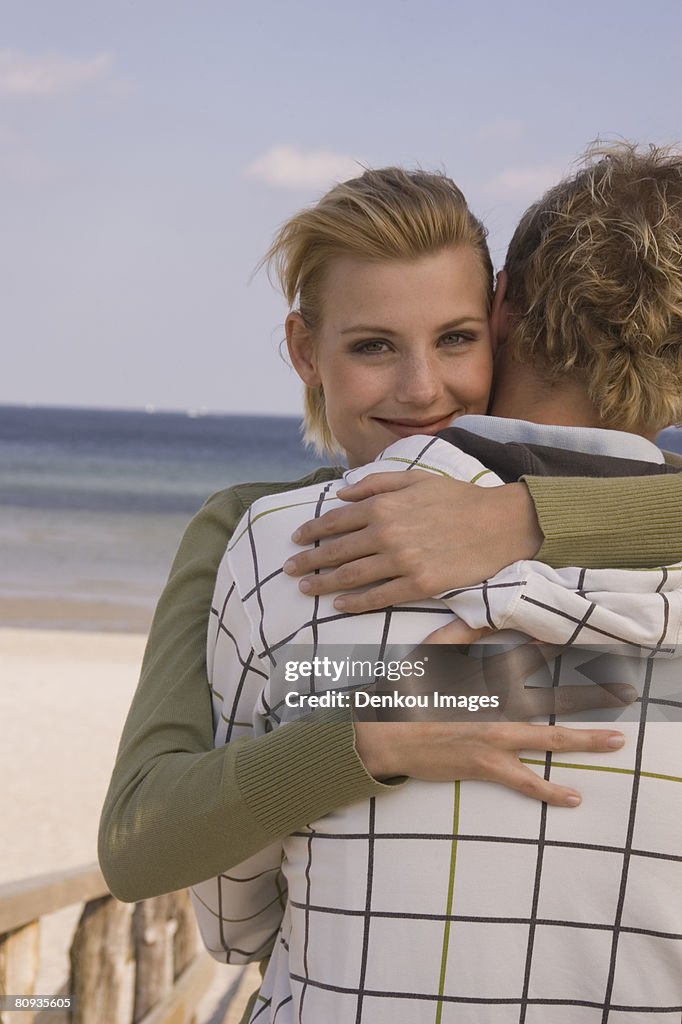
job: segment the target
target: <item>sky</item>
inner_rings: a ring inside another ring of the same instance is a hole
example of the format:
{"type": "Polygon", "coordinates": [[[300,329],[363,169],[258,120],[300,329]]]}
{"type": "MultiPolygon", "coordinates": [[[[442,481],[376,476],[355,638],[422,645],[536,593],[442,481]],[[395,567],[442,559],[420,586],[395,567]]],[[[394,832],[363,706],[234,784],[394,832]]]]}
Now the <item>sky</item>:
{"type": "Polygon", "coordinates": [[[333,185],[369,166],[399,165],[445,170],[462,187],[473,210],[488,224],[493,261],[500,267],[510,234],[524,208],[571,168],[577,157],[596,136],[659,143],[682,142],[682,5],[679,0],[538,2],[478,4],[439,0],[348,0],[334,4],[305,0],[0,0],[0,295],[0,319],[5,357],[0,378],[0,403],[296,414],[301,408],[301,385],[280,354],[286,305],[263,272],[252,274],[278,226],[333,185]]]}

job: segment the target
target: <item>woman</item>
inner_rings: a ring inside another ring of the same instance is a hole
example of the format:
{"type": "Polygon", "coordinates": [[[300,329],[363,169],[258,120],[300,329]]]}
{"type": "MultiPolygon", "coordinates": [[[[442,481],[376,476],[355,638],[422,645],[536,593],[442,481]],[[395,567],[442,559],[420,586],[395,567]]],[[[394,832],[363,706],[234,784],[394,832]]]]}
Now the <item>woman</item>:
{"type": "MultiPolygon", "coordinates": [[[[214,496],[189,526],[155,615],[138,689],[128,718],[103,813],[100,834],[100,860],[112,893],[125,900],[137,900],[210,878],[333,808],[383,791],[356,753],[350,717],[341,723],[320,720],[315,758],[304,726],[298,724],[279,732],[213,749],[213,725],[205,662],[207,624],[217,568],[229,538],[244,511],[257,497],[339,477],[340,470],[329,468],[296,483],[244,485],[214,496]]],[[[399,378],[394,398],[388,393],[356,410],[364,430],[361,456],[398,435],[436,429],[446,416],[484,407],[490,366],[485,323],[492,290],[492,269],[482,226],[472,217],[457,186],[441,176],[390,170],[368,173],[331,191],[317,205],[286,224],[270,254],[276,259],[287,250],[283,265],[290,305],[299,297],[300,311],[287,321],[293,359],[307,380],[306,409],[308,428],[325,442],[325,397],[318,384],[310,341],[324,300],[326,276],[333,258],[353,250],[352,239],[359,224],[375,224],[374,243],[361,257],[377,264],[406,255],[400,248],[400,232],[411,231],[418,207],[438,242],[417,241],[417,251],[427,261],[467,230],[475,259],[462,269],[476,289],[475,311],[466,323],[432,323],[420,342],[423,356],[439,367],[437,390],[431,394],[418,367],[399,378]],[[460,352],[487,378],[462,396],[456,390],[460,352]]],[[[611,530],[603,540],[603,562],[631,558],[631,548],[639,551],[643,564],[667,561],[656,539],[670,541],[671,523],[680,523],[679,481],[671,477],[662,492],[615,481],[534,482],[533,487],[546,543],[538,557],[553,547],[563,555],[560,565],[585,563],[584,545],[571,546],[576,507],[583,510],[583,522],[610,520],[611,530]],[[626,494],[637,494],[636,506],[628,519],[622,511],[626,494]],[[642,507],[648,508],[648,527],[642,528],[642,507]]],[[[516,559],[533,556],[542,539],[524,484],[486,491],[462,485],[457,497],[469,505],[471,519],[457,521],[462,547],[484,577],[516,559]],[[505,522],[505,530],[487,531],[486,523],[505,522]],[[519,532],[508,529],[511,522],[520,522],[519,532]]],[[[339,370],[330,412],[340,433],[365,372],[339,370]]],[[[507,785],[518,776],[518,759],[502,755],[499,740],[491,739],[488,777],[507,785]]],[[[356,309],[353,280],[341,283],[340,311],[356,309]]],[[[551,802],[566,802],[571,794],[548,783],[536,796],[551,802]]],[[[372,332],[350,342],[365,348],[357,361],[372,360],[372,332]]],[[[455,267],[436,262],[438,283],[451,282],[455,267]]],[[[393,325],[398,333],[424,329],[411,321],[393,325]]],[[[471,753],[468,777],[481,771],[479,757],[471,753]]],[[[456,552],[449,585],[460,582],[456,552]]],[[[442,501],[451,508],[450,491],[442,501]]]]}

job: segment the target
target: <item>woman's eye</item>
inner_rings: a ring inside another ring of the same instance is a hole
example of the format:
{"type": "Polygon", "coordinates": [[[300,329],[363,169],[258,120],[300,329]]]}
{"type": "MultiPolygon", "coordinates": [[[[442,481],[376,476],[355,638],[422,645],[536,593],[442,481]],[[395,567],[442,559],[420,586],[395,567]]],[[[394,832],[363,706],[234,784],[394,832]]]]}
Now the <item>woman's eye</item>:
{"type": "Polygon", "coordinates": [[[357,346],[355,350],[357,352],[371,354],[381,353],[387,350],[387,344],[385,341],[377,340],[368,340],[357,346]]]}
{"type": "Polygon", "coordinates": [[[443,336],[440,340],[445,346],[456,347],[464,344],[473,340],[471,335],[458,332],[453,332],[443,336]]]}

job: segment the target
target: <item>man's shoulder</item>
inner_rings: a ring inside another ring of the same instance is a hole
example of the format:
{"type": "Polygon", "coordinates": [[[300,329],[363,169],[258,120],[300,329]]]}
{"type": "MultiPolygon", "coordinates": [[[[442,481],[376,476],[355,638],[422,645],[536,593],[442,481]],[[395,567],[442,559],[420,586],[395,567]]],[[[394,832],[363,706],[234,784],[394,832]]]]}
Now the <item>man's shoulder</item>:
{"type": "Polygon", "coordinates": [[[188,525],[183,540],[183,549],[194,555],[198,552],[211,552],[214,558],[217,551],[222,552],[241,519],[253,503],[271,494],[282,494],[341,477],[342,471],[339,467],[323,467],[298,480],[249,483],[239,484],[219,491],[210,496],[188,525]]]}
{"type": "Polygon", "coordinates": [[[526,441],[493,439],[458,427],[450,427],[439,435],[460,449],[474,456],[491,469],[506,483],[528,476],[539,477],[627,477],[646,476],[678,472],[682,465],[666,454],[666,462],[645,461],[640,458],[629,458],[614,454],[593,453],[572,448],[526,441]]]}

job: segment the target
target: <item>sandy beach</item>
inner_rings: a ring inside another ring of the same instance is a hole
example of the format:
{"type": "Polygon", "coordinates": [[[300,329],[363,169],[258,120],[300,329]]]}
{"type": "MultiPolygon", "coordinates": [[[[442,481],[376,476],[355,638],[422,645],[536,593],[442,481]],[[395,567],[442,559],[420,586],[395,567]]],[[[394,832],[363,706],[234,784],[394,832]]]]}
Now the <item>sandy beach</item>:
{"type": "MultiPolygon", "coordinates": [[[[0,628],[0,719],[2,723],[0,811],[5,841],[0,847],[0,884],[62,869],[77,867],[95,862],[98,819],[124,719],[137,682],[145,640],[143,634],[128,634],[0,628]]],[[[37,991],[56,993],[66,980],[68,945],[81,910],[77,905],[43,919],[41,926],[41,966],[37,991]]]]}
{"type": "MultiPolygon", "coordinates": [[[[137,683],[145,642],[144,634],[1,628],[0,633],[0,719],[2,723],[0,809],[5,841],[0,847],[0,884],[96,861],[97,826],[123,723],[137,683]]],[[[66,981],[68,946],[82,907],[76,906],[44,918],[41,927],[41,967],[37,991],[57,992],[66,981]]],[[[216,979],[198,1009],[198,1020],[211,1021],[225,991],[240,973],[236,968],[217,969],[216,979]]]]}
{"type": "Polygon", "coordinates": [[[0,629],[0,719],[4,725],[0,753],[0,769],[4,783],[0,792],[0,814],[10,841],[0,846],[0,882],[95,861],[97,822],[125,716],[135,688],[145,642],[144,635],[16,629],[0,629]]]}

